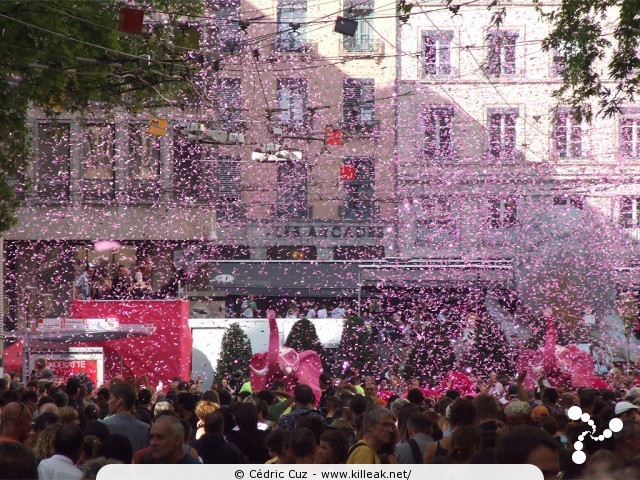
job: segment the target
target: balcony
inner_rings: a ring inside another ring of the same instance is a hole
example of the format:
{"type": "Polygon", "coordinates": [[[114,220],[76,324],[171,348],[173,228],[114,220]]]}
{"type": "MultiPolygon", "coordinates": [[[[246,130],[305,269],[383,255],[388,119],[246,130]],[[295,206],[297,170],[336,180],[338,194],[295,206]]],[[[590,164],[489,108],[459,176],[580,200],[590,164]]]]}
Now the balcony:
{"type": "Polygon", "coordinates": [[[374,57],[383,56],[385,48],[383,41],[371,39],[372,38],[361,36],[363,37],[346,37],[342,39],[340,46],[340,54],[369,57],[374,57]]]}
{"type": "Polygon", "coordinates": [[[312,55],[316,55],[318,51],[318,46],[316,42],[309,40],[293,36],[290,37],[277,39],[274,45],[274,51],[278,54],[293,54],[312,55]]]}
{"type": "Polygon", "coordinates": [[[354,121],[343,122],[339,125],[344,135],[352,138],[367,137],[378,137],[380,132],[380,120],[372,120],[364,121],[352,120],[354,121]]]}

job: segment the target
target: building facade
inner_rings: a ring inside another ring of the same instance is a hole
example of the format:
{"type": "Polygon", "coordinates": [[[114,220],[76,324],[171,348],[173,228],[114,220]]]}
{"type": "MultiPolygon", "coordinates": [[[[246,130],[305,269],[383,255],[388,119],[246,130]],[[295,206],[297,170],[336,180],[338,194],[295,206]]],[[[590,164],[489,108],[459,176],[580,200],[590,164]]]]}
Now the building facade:
{"type": "MultiPolygon", "coordinates": [[[[60,113],[53,120],[34,110],[31,119],[34,135],[35,160],[27,176],[33,187],[24,193],[17,226],[5,235],[6,311],[13,324],[25,329],[38,317],[64,315],[78,273],[90,264],[111,276],[118,264],[141,269],[156,292],[180,271],[190,293],[205,300],[207,315],[222,316],[225,296],[256,294],[265,297],[324,297],[330,302],[343,295],[355,296],[357,261],[378,261],[395,254],[395,177],[394,144],[395,19],[392,8],[376,1],[317,2],[300,0],[260,1],[226,0],[211,6],[205,16],[184,21],[197,32],[203,69],[196,76],[199,99],[188,112],[175,113],[169,106],[134,118],[119,111],[94,110],[83,118],[60,113]],[[351,37],[333,31],[338,15],[357,27],[351,37]],[[151,117],[168,121],[166,132],[151,134],[148,128],[151,117]],[[118,248],[100,251],[95,240],[117,241],[118,248]],[[240,260],[261,265],[256,275],[239,275],[248,268],[240,260]],[[373,15],[383,9],[392,15],[373,15]]],[[[145,15],[145,22],[159,21],[157,16],[145,15]]]]}
{"type": "MultiPolygon", "coordinates": [[[[224,299],[252,294],[268,298],[313,298],[330,303],[418,288],[473,291],[484,289],[518,290],[538,281],[549,271],[548,259],[581,259],[576,274],[588,279],[597,266],[616,288],[636,285],[639,234],[640,108],[627,104],[619,117],[580,122],[569,108],[556,105],[551,93],[561,84],[562,54],[541,49],[548,29],[531,3],[510,4],[504,23],[495,29],[487,2],[471,3],[451,12],[446,2],[426,1],[415,5],[408,16],[398,15],[396,7],[377,0],[320,2],[310,0],[223,0],[191,24],[198,30],[204,67],[196,79],[201,97],[192,110],[178,114],[167,108],[133,118],[117,111],[94,111],[88,117],[32,115],[36,159],[26,176],[33,182],[19,210],[20,223],[5,235],[6,313],[22,328],[39,316],[63,315],[70,297],[75,276],[89,262],[107,270],[118,264],[141,266],[156,291],[180,270],[186,272],[187,290],[206,301],[205,315],[225,315],[224,299]],[[149,117],[168,119],[166,135],[148,133],[149,117]],[[95,240],[117,240],[122,247],[97,252],[95,240]],[[524,274],[527,264],[538,271],[533,277],[524,274]]],[[[605,303],[594,306],[604,316],[605,303]]]]}

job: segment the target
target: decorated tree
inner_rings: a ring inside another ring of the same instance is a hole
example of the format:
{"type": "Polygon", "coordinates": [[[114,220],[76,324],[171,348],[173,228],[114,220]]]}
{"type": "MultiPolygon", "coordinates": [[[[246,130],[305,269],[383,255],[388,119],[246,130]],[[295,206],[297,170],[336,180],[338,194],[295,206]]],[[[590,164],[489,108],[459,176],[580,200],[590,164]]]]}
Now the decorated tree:
{"type": "Polygon", "coordinates": [[[497,323],[489,316],[485,314],[480,316],[467,357],[467,360],[471,365],[474,374],[480,376],[486,376],[490,373],[503,374],[508,374],[512,373],[513,367],[510,347],[503,331],[497,323]]]}
{"type": "Polygon", "coordinates": [[[436,384],[440,382],[446,373],[452,371],[455,363],[455,356],[446,324],[434,319],[425,327],[424,334],[424,340],[415,342],[404,369],[404,374],[406,378],[418,378],[424,383],[436,384]]]}
{"type": "Polygon", "coordinates": [[[216,375],[219,379],[231,377],[235,371],[241,370],[246,377],[249,372],[249,364],[252,354],[251,344],[248,337],[238,323],[232,323],[226,331],[222,340],[221,351],[217,365],[216,371],[216,375]]]}
{"type": "Polygon", "coordinates": [[[379,360],[379,356],[376,350],[372,347],[372,340],[369,331],[361,317],[354,316],[346,319],[343,326],[343,331],[341,340],[336,357],[338,364],[338,375],[343,375],[351,373],[358,373],[363,374],[374,373],[379,360]]]}
{"type": "Polygon", "coordinates": [[[324,370],[326,371],[330,369],[327,353],[323,348],[320,341],[314,324],[306,318],[302,318],[294,323],[285,342],[285,346],[292,348],[298,352],[309,350],[317,352],[320,356],[322,360],[324,370]]]}
{"type": "Polygon", "coordinates": [[[299,352],[306,350],[313,350],[320,354],[322,351],[322,347],[314,324],[306,318],[302,318],[294,323],[285,342],[285,346],[293,349],[299,352]]]}

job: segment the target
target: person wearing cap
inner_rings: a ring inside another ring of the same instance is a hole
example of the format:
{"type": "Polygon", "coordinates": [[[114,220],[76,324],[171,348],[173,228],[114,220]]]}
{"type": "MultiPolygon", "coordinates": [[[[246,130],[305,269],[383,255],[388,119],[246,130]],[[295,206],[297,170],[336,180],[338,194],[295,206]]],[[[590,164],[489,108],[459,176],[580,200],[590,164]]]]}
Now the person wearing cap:
{"type": "Polygon", "coordinates": [[[640,421],[640,416],[639,407],[627,401],[621,401],[615,404],[615,416],[623,420],[640,421]]]}
{"type": "Polygon", "coordinates": [[[324,372],[319,375],[319,386],[322,393],[321,394],[318,409],[322,414],[322,415],[326,417],[328,412],[327,405],[327,399],[335,395],[337,390],[333,386],[331,376],[324,372]]]}

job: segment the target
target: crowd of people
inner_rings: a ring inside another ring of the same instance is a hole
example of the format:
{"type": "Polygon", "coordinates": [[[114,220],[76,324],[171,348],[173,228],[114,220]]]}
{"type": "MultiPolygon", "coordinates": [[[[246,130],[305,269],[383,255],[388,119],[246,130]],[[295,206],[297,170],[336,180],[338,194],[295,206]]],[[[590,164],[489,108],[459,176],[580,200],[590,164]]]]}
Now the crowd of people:
{"type": "Polygon", "coordinates": [[[450,389],[438,397],[428,396],[414,380],[405,386],[396,374],[379,380],[369,377],[345,380],[320,373],[320,398],[309,385],[299,384],[289,393],[281,382],[274,382],[268,390],[252,391],[249,383],[224,380],[203,391],[201,382],[174,380],[166,392],[154,389],[143,379],[117,377],[95,390],[77,377],[71,377],[62,384],[50,380],[49,375],[23,383],[11,378],[0,379],[0,469],[3,478],[74,479],[95,479],[100,468],[108,463],[213,464],[315,463],[322,464],[510,463],[533,464],[542,470],[545,479],[640,479],[640,387],[626,388],[627,382],[615,383],[608,389],[550,387],[541,377],[536,390],[524,389],[524,373],[513,379],[492,377],[478,384],[476,395],[465,395],[450,389]],[[568,412],[576,405],[594,421],[590,425],[568,412]],[[607,436],[601,434],[617,417],[620,426],[607,436]],[[575,451],[584,451],[586,462],[575,461],[575,451]],[[585,433],[594,431],[594,439],[585,433]]]}
{"type": "Polygon", "coordinates": [[[173,298],[179,296],[181,285],[181,276],[179,271],[161,288],[154,292],[150,280],[150,269],[144,263],[133,268],[122,264],[114,265],[110,275],[108,268],[100,267],[90,264],[86,265],[75,279],[74,284],[75,299],[83,300],[133,300],[173,298]]]}

